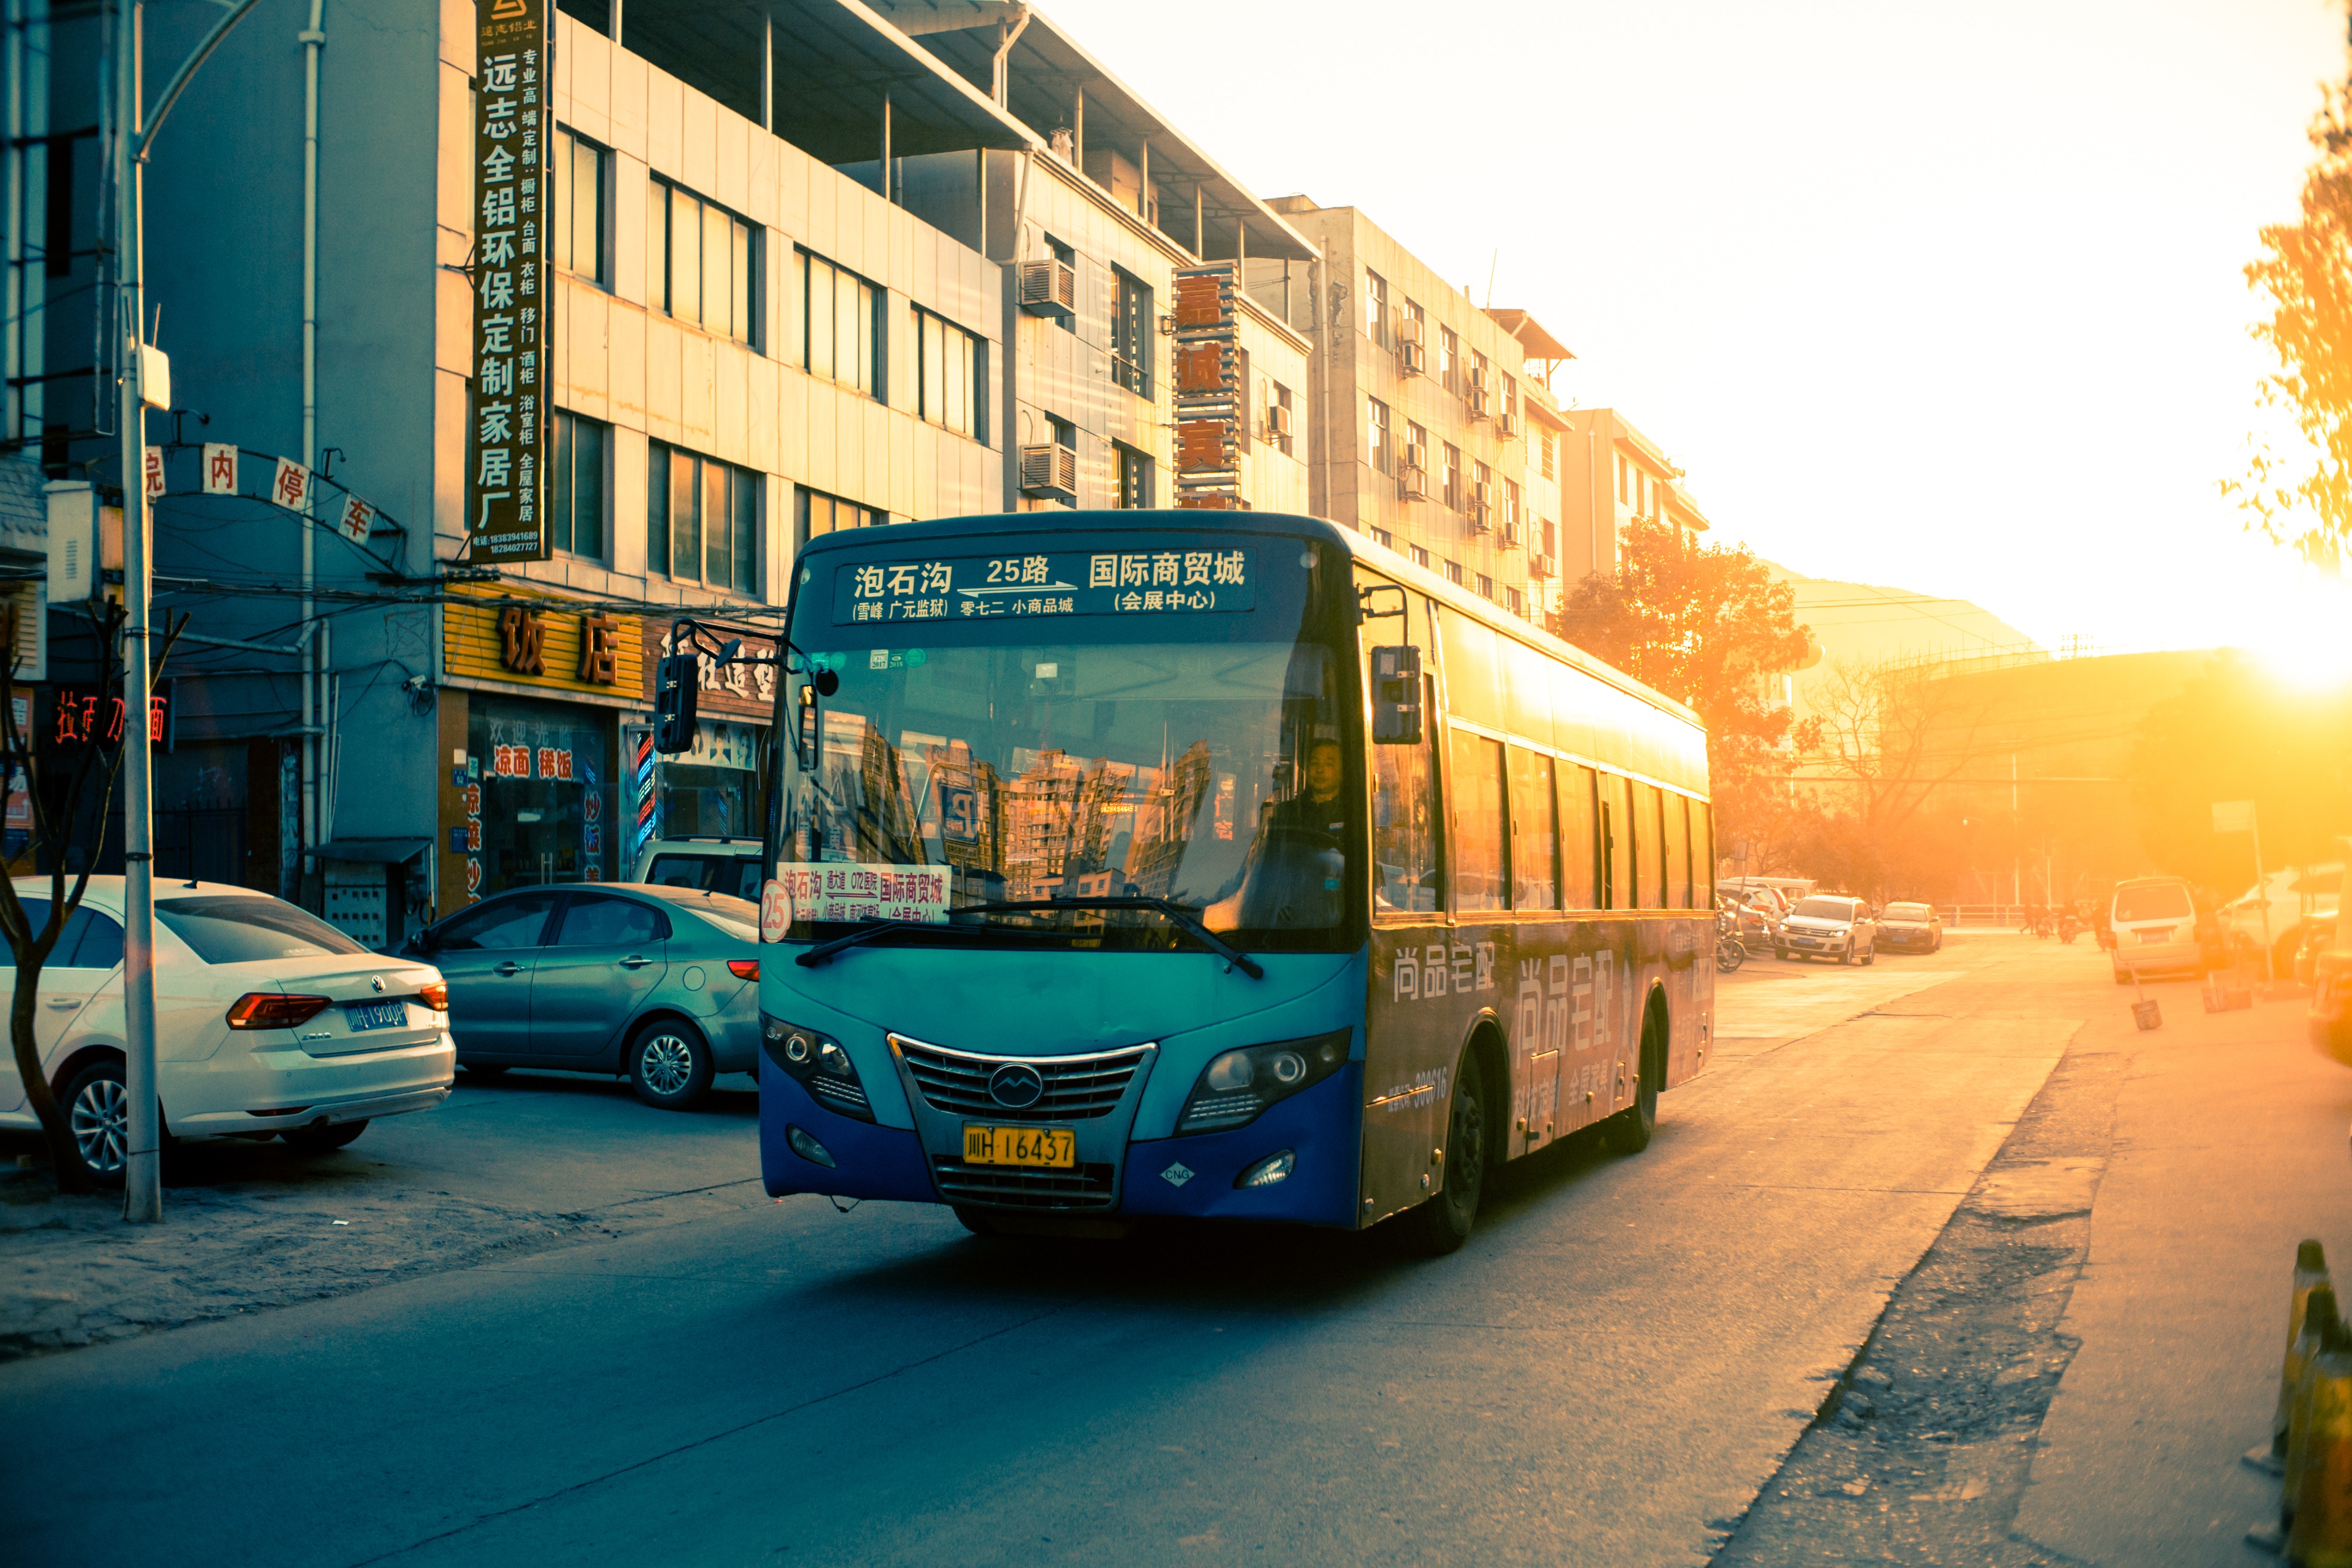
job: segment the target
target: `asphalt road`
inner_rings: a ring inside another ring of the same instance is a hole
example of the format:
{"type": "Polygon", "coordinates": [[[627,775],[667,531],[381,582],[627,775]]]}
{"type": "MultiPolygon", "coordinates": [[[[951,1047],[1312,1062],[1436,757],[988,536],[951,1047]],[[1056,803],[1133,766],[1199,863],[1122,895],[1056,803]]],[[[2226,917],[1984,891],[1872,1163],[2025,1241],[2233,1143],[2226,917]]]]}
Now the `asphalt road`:
{"type": "Polygon", "coordinates": [[[696,1119],[641,1115],[618,1085],[514,1076],[354,1144],[384,1180],[427,1179],[503,1202],[519,1194],[725,1193],[708,1214],[631,1237],[0,1368],[14,1440],[0,1476],[0,1535],[21,1562],[352,1564],[626,1559],[639,1563],[1699,1563],[1773,1474],[1905,1275],[1936,1237],[2092,1009],[2116,1005],[2100,952],[1991,936],[1861,970],[1755,964],[1722,986],[1714,1068],[1664,1100],[1659,1138],[1633,1159],[1572,1143],[1504,1172],[1468,1249],[1438,1262],[1406,1258],[1383,1237],[1203,1229],[1070,1247],[971,1240],[942,1209],[752,1201],[750,1096],[730,1097],[696,1119]]]}

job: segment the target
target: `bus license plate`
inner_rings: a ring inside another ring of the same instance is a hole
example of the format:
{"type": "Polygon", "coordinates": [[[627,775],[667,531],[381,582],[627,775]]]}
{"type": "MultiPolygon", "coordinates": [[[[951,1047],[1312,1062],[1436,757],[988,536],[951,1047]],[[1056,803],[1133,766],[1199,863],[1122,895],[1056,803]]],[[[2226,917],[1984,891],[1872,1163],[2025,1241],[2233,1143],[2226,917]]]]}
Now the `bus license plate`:
{"type": "Polygon", "coordinates": [[[964,1128],[964,1162],[971,1164],[1067,1169],[1075,1167],[1075,1132],[1067,1129],[967,1124],[964,1128]]]}
{"type": "Polygon", "coordinates": [[[344,1008],[348,1028],[353,1032],[404,1026],[406,1021],[405,1003],[394,1001],[347,1005],[344,1008]]]}

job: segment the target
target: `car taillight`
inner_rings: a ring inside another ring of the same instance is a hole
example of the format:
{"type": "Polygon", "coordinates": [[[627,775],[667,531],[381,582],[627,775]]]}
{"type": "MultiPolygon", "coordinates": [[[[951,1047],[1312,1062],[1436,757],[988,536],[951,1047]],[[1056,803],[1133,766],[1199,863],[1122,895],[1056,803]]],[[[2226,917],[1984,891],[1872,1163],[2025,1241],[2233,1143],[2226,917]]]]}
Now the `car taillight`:
{"type": "Polygon", "coordinates": [[[447,987],[445,982],[436,981],[421,985],[418,994],[420,1000],[429,1008],[437,1012],[446,1012],[447,1008],[447,987]]]}
{"type": "Polygon", "coordinates": [[[248,1030],[291,1028],[308,1020],[331,1005],[329,997],[278,994],[249,993],[237,999],[227,1011],[226,1021],[231,1029],[248,1030]]]}
{"type": "Polygon", "coordinates": [[[760,965],[758,960],[739,960],[728,961],[727,968],[739,979],[746,981],[755,981],[759,979],[760,965]]]}

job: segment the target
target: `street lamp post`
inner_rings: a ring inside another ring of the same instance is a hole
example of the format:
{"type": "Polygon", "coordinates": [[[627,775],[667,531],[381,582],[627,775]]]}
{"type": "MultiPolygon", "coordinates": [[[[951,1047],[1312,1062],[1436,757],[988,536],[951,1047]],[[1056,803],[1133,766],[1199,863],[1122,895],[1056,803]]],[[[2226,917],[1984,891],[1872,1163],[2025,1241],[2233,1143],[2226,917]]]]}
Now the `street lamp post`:
{"type": "Polygon", "coordinates": [[[155,1072],[152,851],[151,695],[152,522],[146,491],[143,423],[148,390],[143,301],[143,171],[152,138],[194,74],[256,1],[237,0],[216,23],[167,84],[150,119],[145,112],[142,65],[142,7],[139,0],[118,0],[115,84],[117,122],[112,152],[115,202],[120,388],[125,604],[123,699],[125,888],[124,987],[128,1109],[124,1218],[132,1223],[159,1223],[161,1120],[155,1072]]]}

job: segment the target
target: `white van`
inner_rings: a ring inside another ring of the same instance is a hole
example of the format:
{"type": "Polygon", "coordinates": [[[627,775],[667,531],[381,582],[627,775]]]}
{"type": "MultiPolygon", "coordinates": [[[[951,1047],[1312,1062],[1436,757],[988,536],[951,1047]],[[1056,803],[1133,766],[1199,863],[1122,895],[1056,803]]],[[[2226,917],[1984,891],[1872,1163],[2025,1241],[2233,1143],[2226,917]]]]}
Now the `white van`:
{"type": "Polygon", "coordinates": [[[654,839],[639,853],[634,881],[719,892],[758,902],[761,892],[761,842],[757,838],[690,837],[654,839]]]}
{"type": "Polygon", "coordinates": [[[2189,883],[2177,876],[2133,879],[2116,884],[2109,914],[2116,944],[2113,950],[2114,977],[2117,984],[2129,984],[2135,971],[2144,975],[2168,971],[2199,972],[2202,966],[2197,913],[2189,883]]]}

